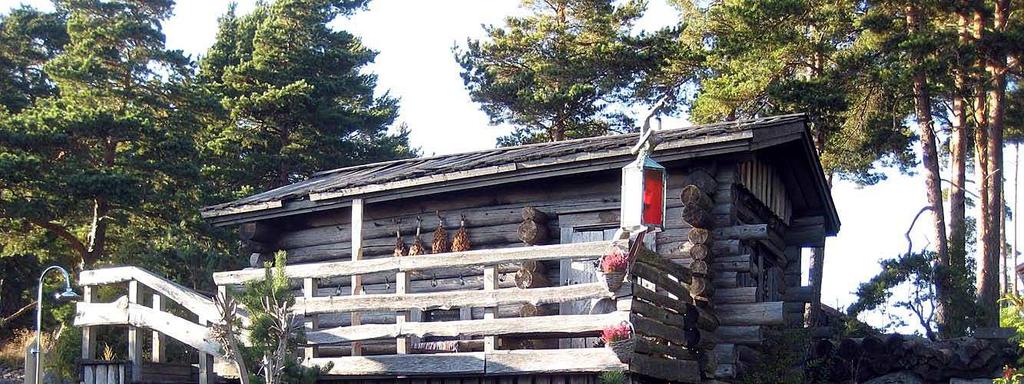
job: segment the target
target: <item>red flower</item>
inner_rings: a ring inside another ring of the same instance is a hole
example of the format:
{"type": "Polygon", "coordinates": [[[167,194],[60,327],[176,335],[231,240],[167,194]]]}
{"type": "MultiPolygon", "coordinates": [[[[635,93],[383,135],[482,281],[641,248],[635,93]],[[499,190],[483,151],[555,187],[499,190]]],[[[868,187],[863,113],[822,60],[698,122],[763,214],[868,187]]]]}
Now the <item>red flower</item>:
{"type": "Polygon", "coordinates": [[[1016,369],[1008,366],[1004,366],[1004,368],[1003,375],[1004,379],[1009,380],[1013,378],[1017,371],[1016,369]]]}
{"type": "Polygon", "coordinates": [[[607,327],[602,331],[602,340],[606,343],[623,340],[629,339],[631,332],[630,328],[628,324],[623,323],[615,326],[607,327]]]}
{"type": "Polygon", "coordinates": [[[601,260],[601,268],[603,272],[624,271],[628,264],[628,260],[626,254],[616,247],[610,253],[604,256],[601,260]]]}

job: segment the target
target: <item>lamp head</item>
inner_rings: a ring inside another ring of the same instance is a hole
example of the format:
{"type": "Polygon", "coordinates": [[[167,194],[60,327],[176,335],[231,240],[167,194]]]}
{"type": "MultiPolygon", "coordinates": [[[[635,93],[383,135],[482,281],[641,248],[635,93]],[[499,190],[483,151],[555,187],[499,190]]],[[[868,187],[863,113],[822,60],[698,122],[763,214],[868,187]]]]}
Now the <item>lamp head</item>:
{"type": "Polygon", "coordinates": [[[55,299],[61,302],[67,302],[80,300],[81,296],[70,288],[71,287],[66,287],[64,291],[59,293],[55,293],[55,299]]]}

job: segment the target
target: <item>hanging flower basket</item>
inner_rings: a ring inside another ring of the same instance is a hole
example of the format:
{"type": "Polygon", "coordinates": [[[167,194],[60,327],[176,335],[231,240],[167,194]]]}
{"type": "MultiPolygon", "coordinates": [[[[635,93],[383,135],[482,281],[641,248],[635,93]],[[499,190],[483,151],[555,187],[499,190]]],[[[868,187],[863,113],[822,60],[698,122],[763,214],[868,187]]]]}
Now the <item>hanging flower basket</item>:
{"type": "Polygon", "coordinates": [[[618,325],[606,328],[602,332],[602,339],[605,343],[606,347],[612,350],[621,362],[628,363],[634,351],[635,345],[635,338],[632,333],[631,324],[624,322],[618,325]]]}
{"type": "Polygon", "coordinates": [[[614,271],[610,272],[605,272],[604,274],[605,282],[609,290],[614,292],[618,290],[623,284],[626,275],[625,271],[614,271]]]}
{"type": "Polygon", "coordinates": [[[618,248],[613,248],[611,252],[602,257],[600,261],[600,266],[605,278],[605,281],[610,291],[616,291],[621,287],[625,279],[627,268],[629,264],[627,254],[618,248]]]}

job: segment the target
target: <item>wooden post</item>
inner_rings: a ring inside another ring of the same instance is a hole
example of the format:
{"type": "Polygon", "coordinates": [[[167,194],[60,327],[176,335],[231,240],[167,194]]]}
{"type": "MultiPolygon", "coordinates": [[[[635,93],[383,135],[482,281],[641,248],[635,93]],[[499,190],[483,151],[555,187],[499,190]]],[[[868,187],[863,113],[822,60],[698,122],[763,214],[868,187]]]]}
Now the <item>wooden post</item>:
{"type": "MultiPolygon", "coordinates": [[[[317,296],[316,293],[319,287],[319,280],[312,278],[305,278],[303,281],[303,296],[308,299],[317,296]]],[[[307,332],[319,329],[319,314],[312,314],[310,315],[304,315],[305,323],[305,327],[307,332]]],[[[307,359],[318,357],[318,346],[310,346],[304,348],[304,357],[307,359]]]]}
{"type": "MultiPolygon", "coordinates": [[[[216,383],[214,369],[214,356],[197,350],[198,356],[199,380],[198,379],[199,384],[212,384],[216,383]]],[[[199,324],[209,327],[211,323],[211,320],[204,317],[199,317],[199,324]]]]}
{"type": "MultiPolygon", "coordinates": [[[[355,261],[361,260],[363,255],[362,242],[363,211],[364,205],[362,199],[353,199],[351,209],[351,240],[352,260],[355,261]]],[[[351,278],[351,294],[353,296],[362,294],[362,275],[353,275],[351,278]]],[[[351,351],[351,356],[362,356],[362,343],[353,341],[351,351]]],[[[354,326],[361,325],[361,314],[357,312],[352,312],[351,325],[354,326]]]]}
{"type": "MultiPolygon", "coordinates": [[[[87,360],[95,359],[96,355],[96,328],[89,326],[81,327],[82,335],[82,359],[87,360]]],[[[89,285],[83,287],[83,296],[82,301],[85,303],[90,303],[96,301],[96,292],[93,286],[89,285]]]]}
{"type": "MultiPolygon", "coordinates": [[[[408,293],[408,287],[410,280],[406,272],[396,272],[396,294],[403,294],[408,293]]],[[[396,340],[396,349],[398,354],[406,354],[410,353],[410,339],[407,337],[399,336],[396,340]]],[[[396,316],[396,323],[400,325],[410,320],[410,311],[399,311],[396,316]]]]}
{"type": "MultiPolygon", "coordinates": [[[[484,291],[496,290],[498,287],[498,275],[496,270],[496,266],[491,265],[484,268],[484,291]]],[[[484,352],[492,352],[496,350],[498,346],[498,341],[496,336],[484,336],[484,352]]],[[[484,316],[484,320],[497,318],[497,314],[498,308],[495,306],[485,308],[484,316]]]]}
{"type": "MultiPolygon", "coordinates": [[[[166,362],[166,336],[159,332],[153,330],[152,335],[152,356],[151,361],[157,363],[162,363],[166,362]]],[[[163,297],[157,293],[152,293],[152,306],[155,311],[164,311],[164,304],[163,297]]]]}
{"type": "MultiPolygon", "coordinates": [[[[128,326],[128,357],[132,367],[132,381],[140,380],[141,376],[142,350],[141,330],[134,326],[128,326]]],[[[141,286],[137,280],[130,280],[128,288],[128,295],[129,303],[137,304],[140,303],[141,293],[141,286]]]]}

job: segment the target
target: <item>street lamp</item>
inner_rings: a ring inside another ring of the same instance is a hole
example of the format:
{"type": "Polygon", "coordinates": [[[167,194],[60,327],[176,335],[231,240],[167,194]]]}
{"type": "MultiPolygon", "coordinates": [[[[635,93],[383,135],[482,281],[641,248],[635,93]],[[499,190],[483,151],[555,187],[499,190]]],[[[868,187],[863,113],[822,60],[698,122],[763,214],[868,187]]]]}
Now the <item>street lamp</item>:
{"type": "Polygon", "coordinates": [[[64,291],[54,295],[56,300],[63,302],[76,300],[81,297],[71,289],[71,280],[68,272],[63,268],[59,266],[51,266],[43,270],[39,278],[39,282],[37,294],[36,321],[36,333],[35,347],[32,351],[35,360],[34,381],[37,384],[41,382],[41,374],[40,370],[42,357],[41,350],[42,302],[43,304],[43,280],[46,274],[52,270],[58,270],[63,274],[64,280],[64,291]]]}

